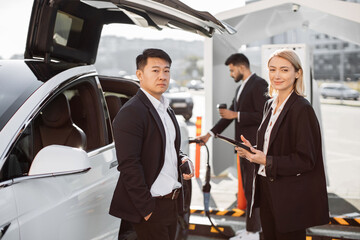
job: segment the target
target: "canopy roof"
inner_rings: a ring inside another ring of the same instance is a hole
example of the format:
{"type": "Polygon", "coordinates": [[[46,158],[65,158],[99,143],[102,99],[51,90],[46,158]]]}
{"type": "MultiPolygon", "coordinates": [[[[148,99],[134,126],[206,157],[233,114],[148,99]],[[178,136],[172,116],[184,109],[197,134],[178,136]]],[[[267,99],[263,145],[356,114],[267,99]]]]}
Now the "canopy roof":
{"type": "Polygon", "coordinates": [[[237,30],[237,34],[230,36],[222,36],[234,47],[270,37],[298,27],[311,29],[317,32],[324,33],[337,38],[360,45],[360,3],[355,3],[336,0],[316,0],[312,1],[306,0],[264,0],[249,4],[245,6],[220,13],[216,15],[217,18],[227,22],[237,30]]]}

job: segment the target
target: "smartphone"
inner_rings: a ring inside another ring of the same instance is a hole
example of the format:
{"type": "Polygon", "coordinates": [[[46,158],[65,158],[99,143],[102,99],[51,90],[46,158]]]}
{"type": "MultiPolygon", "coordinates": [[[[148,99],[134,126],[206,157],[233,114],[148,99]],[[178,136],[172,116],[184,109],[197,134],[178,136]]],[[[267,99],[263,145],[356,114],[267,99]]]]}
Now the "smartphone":
{"type": "Polygon", "coordinates": [[[192,174],[193,172],[193,170],[191,166],[190,167],[190,163],[188,160],[186,161],[180,165],[180,169],[181,173],[188,174],[192,174]]]}
{"type": "Polygon", "coordinates": [[[242,143],[236,140],[228,138],[219,134],[215,134],[217,135],[215,137],[220,139],[235,146],[241,147],[242,148],[253,154],[254,154],[250,149],[249,147],[242,143]]]}

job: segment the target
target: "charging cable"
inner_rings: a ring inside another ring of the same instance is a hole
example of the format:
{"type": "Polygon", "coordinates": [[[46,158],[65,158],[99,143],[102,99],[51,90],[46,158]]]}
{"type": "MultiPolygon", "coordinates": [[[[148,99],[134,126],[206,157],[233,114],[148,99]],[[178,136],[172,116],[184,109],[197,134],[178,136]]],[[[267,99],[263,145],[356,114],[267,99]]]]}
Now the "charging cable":
{"type": "Polygon", "coordinates": [[[211,188],[210,181],[210,176],[211,170],[209,162],[209,156],[210,158],[209,150],[205,142],[201,140],[195,139],[190,139],[189,142],[189,144],[195,143],[198,144],[203,144],[205,147],[207,151],[207,158],[206,169],[205,180],[204,184],[202,188],[203,193],[204,205],[204,210],[205,214],[208,218],[212,226],[213,227],[223,236],[227,238],[230,238],[234,236],[232,234],[231,236],[227,235],[216,226],[213,222],[210,216],[209,206],[210,204],[210,192],[211,188]]]}

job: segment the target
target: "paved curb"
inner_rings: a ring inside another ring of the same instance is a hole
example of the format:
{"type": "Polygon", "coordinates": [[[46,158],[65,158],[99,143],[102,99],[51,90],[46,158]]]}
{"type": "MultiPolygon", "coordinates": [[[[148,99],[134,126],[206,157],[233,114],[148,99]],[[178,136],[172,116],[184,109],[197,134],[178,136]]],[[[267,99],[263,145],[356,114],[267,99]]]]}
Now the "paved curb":
{"type": "MultiPolygon", "coordinates": [[[[355,218],[343,217],[340,216],[336,217],[331,217],[330,220],[329,224],[334,225],[351,226],[360,227],[360,218],[355,218]]],[[[209,210],[210,215],[224,216],[239,217],[245,217],[245,211],[244,211],[240,209],[220,210],[213,209],[209,210]]],[[[205,215],[205,214],[204,210],[198,209],[191,209],[189,214],[200,214],[205,215]]]]}

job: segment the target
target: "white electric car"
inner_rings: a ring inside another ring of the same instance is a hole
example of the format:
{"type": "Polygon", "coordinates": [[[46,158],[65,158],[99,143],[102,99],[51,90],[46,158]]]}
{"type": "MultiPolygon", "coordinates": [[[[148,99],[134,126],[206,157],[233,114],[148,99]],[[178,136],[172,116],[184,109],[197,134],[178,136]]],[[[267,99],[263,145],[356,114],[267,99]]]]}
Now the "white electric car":
{"type": "MultiPolygon", "coordinates": [[[[104,239],[117,239],[120,220],[109,215],[108,211],[114,188],[119,175],[113,140],[111,121],[124,102],[133,96],[139,88],[138,82],[119,78],[99,76],[94,65],[99,41],[103,25],[111,23],[134,24],[144,27],[151,27],[159,30],[165,27],[178,28],[211,37],[215,31],[225,32],[232,30],[209,14],[192,9],[176,0],[153,1],[149,0],[130,0],[126,1],[108,0],[35,0],[31,16],[24,60],[0,60],[0,239],[22,240],[57,239],[75,240],[104,239]]],[[[182,148],[186,148],[188,141],[185,129],[182,148]]]]}

